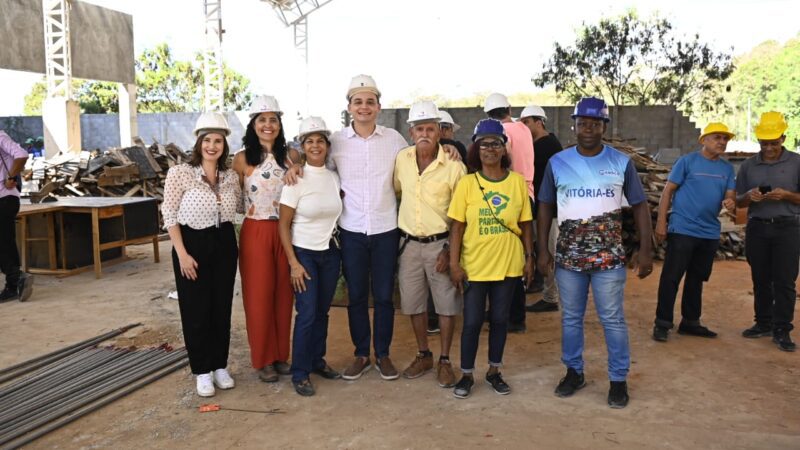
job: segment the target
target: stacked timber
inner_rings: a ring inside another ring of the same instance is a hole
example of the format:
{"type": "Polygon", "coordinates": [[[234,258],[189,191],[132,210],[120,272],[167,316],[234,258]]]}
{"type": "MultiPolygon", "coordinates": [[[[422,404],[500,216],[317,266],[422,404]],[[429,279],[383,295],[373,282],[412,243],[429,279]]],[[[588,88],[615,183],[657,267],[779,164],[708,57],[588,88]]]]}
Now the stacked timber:
{"type": "MultiPolygon", "coordinates": [[[[659,202],[667,181],[671,167],[657,162],[648,154],[645,148],[634,147],[629,140],[611,139],[605,143],[628,155],[634,163],[639,174],[651,213],[653,227],[656,222],[659,202]]],[[[717,259],[744,259],[744,226],[734,224],[735,216],[724,211],[719,214],[722,225],[719,248],[716,255],[717,259]]],[[[631,257],[635,249],[638,249],[639,239],[635,229],[635,224],[631,209],[626,209],[623,213],[623,237],[629,258],[631,257]]],[[[654,246],[654,257],[663,260],[666,250],[665,242],[654,246]]]]}

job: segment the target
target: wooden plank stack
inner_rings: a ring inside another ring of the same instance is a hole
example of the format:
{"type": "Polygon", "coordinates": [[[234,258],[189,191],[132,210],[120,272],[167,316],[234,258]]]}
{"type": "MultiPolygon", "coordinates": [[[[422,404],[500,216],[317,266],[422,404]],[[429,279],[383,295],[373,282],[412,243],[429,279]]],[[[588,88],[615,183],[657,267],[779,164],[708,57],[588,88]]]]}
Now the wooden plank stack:
{"type": "Polygon", "coordinates": [[[48,160],[37,161],[26,179],[34,181],[32,190],[28,194],[32,202],[47,201],[46,197],[65,197],[88,196],[111,197],[149,197],[163,200],[164,182],[168,168],[186,161],[190,157],[174,144],[163,145],[156,143],[147,148],[138,137],[135,146],[111,149],[105,152],[90,152],[88,159],[76,154],[60,154],[48,160]]]}
{"type": "MultiPolygon", "coordinates": [[[[630,141],[619,139],[611,139],[605,143],[629,155],[637,168],[651,211],[653,226],[655,226],[660,198],[667,181],[671,167],[655,162],[644,148],[631,146],[630,141]]],[[[724,211],[720,216],[722,227],[719,248],[717,252],[717,259],[737,259],[744,260],[744,226],[734,224],[735,216],[724,211]]],[[[626,209],[623,213],[623,237],[629,258],[638,247],[639,240],[636,233],[633,215],[631,209],[626,209]]],[[[654,258],[663,260],[666,250],[665,242],[654,246],[654,258]]]]}

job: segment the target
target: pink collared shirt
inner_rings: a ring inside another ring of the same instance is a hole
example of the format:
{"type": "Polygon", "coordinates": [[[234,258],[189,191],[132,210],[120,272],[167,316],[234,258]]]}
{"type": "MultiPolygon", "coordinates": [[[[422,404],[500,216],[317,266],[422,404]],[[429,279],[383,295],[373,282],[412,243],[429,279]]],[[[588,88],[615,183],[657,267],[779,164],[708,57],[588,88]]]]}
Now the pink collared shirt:
{"type": "Polygon", "coordinates": [[[331,135],[331,154],[329,160],[330,167],[338,172],[343,193],[343,211],[338,224],[346,230],[371,235],[382,233],[397,228],[397,200],[393,185],[393,173],[397,154],[408,145],[406,141],[396,130],[377,125],[373,134],[366,138],[359,137],[351,125],[331,135]]]}
{"type": "Polygon", "coordinates": [[[534,199],[533,175],[534,177],[534,148],[532,135],[529,128],[524,124],[520,122],[503,122],[502,124],[508,139],[507,149],[511,160],[511,169],[524,177],[530,198],[534,199]]]}
{"type": "Polygon", "coordinates": [[[8,189],[5,185],[5,180],[11,175],[7,172],[11,170],[14,164],[14,160],[28,157],[28,153],[18,144],[5,133],[5,131],[0,130],[0,158],[2,158],[2,163],[0,163],[0,188],[0,197],[13,196],[19,197],[20,195],[18,188],[8,189]]]}

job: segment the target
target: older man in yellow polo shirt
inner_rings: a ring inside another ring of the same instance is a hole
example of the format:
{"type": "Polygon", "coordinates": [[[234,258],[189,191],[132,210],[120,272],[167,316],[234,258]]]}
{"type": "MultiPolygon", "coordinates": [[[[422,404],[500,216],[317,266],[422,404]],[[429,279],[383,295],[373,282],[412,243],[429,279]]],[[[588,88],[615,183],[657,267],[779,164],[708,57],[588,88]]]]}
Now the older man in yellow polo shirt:
{"type": "Polygon", "coordinates": [[[439,319],[441,332],[441,352],[437,366],[437,382],[442,387],[449,388],[455,384],[455,377],[449,358],[454,329],[455,317],[462,309],[462,298],[450,281],[448,273],[449,251],[447,246],[450,222],[447,213],[452,195],[459,180],[466,172],[465,164],[450,159],[440,144],[439,111],[434,102],[424,101],[412,105],[408,119],[410,135],[415,145],[402,150],[396,158],[394,174],[394,187],[400,200],[398,216],[398,225],[400,232],[399,280],[402,312],[410,316],[419,351],[415,359],[403,372],[403,376],[410,379],[417,378],[433,369],[433,355],[428,346],[427,333],[427,298],[430,290],[439,319]]]}

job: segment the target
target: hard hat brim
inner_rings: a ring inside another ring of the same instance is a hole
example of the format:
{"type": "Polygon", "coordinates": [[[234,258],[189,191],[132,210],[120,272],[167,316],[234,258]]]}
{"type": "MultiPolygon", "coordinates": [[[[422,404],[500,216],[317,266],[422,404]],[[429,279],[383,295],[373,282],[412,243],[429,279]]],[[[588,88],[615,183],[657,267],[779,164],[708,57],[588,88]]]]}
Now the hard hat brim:
{"type": "Polygon", "coordinates": [[[711,132],[704,133],[698,138],[698,142],[702,145],[702,140],[707,136],[713,134],[721,134],[726,135],[731,139],[735,137],[735,134],[730,132],[722,131],[709,131],[711,132]]]}
{"type": "Polygon", "coordinates": [[[195,137],[199,137],[202,134],[216,133],[223,134],[226,138],[231,134],[231,130],[223,128],[214,128],[206,127],[204,128],[199,128],[194,130],[195,137]]]}

